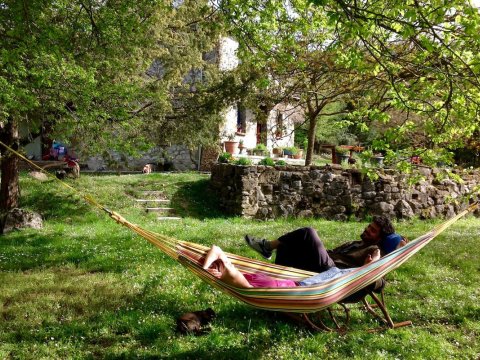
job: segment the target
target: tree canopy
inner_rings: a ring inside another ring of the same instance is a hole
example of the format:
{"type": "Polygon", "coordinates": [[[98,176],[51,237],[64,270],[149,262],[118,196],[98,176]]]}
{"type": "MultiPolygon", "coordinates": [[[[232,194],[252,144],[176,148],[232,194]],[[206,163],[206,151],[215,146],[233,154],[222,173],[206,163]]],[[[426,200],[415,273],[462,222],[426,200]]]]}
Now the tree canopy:
{"type": "MultiPolygon", "coordinates": [[[[467,1],[455,1],[446,3],[442,1],[409,1],[400,3],[393,1],[341,1],[333,0],[252,1],[223,0],[220,7],[231,25],[231,30],[240,41],[240,52],[245,64],[257,70],[260,74],[255,85],[265,93],[264,88],[277,100],[286,100],[302,104],[312,116],[311,122],[320,115],[326,98],[346,101],[345,118],[360,129],[367,130],[374,123],[390,124],[393,113],[396,121],[373,145],[378,149],[387,150],[400,144],[408,146],[413,133],[425,133],[425,142],[415,145],[416,149],[436,149],[436,153],[463,146],[464,139],[472,136],[478,128],[479,82],[479,12],[467,1]]],[[[315,130],[312,123],[310,138],[315,130]]]]}
{"type": "MultiPolygon", "coordinates": [[[[173,2],[165,0],[113,1],[79,0],[27,0],[23,1],[1,0],[0,6],[0,135],[4,141],[14,144],[19,122],[34,130],[47,123],[54,133],[67,141],[78,141],[84,150],[97,153],[103,149],[117,149],[123,152],[135,152],[145,148],[152,143],[164,142],[170,136],[181,134],[191,141],[204,139],[206,131],[186,131],[195,123],[196,129],[211,129],[211,124],[178,119],[174,127],[158,126],[168,122],[167,116],[174,111],[175,90],[185,85],[185,76],[194,70],[210,70],[202,54],[213,49],[218,39],[223,22],[216,20],[216,12],[208,4],[208,0],[173,2]],[[160,64],[155,73],[153,63],[160,64]]],[[[2,170],[2,184],[15,183],[15,179],[6,178],[7,174],[16,173],[18,169],[14,166],[2,170]]],[[[13,188],[2,190],[2,199],[14,193],[13,188]]],[[[10,160],[5,156],[1,166],[8,166],[10,160]]]]}

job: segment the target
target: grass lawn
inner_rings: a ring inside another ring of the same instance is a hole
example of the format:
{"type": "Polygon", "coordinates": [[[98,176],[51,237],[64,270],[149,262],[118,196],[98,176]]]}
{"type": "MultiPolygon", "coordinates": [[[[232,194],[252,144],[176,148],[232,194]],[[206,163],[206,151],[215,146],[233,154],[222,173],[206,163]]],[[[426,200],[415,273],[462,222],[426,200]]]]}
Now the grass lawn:
{"type": "MultiPolygon", "coordinates": [[[[253,309],[208,286],[143,239],[115,223],[100,211],[89,206],[80,198],[52,181],[42,183],[22,175],[22,206],[42,213],[45,219],[44,229],[18,231],[0,237],[0,359],[157,359],[345,359],[478,359],[480,355],[480,291],[478,285],[480,277],[480,219],[470,218],[459,221],[403,266],[389,274],[386,292],[390,312],[395,321],[413,320],[414,326],[372,334],[365,331],[380,324],[359,310],[353,310],[350,331],[344,335],[333,333],[313,333],[275,313],[253,309]],[[176,318],[182,313],[211,307],[218,313],[210,334],[198,337],[177,335],[174,330],[176,318]]],[[[145,228],[186,240],[208,245],[217,244],[228,251],[251,257],[261,258],[243,243],[245,233],[272,238],[301,226],[314,226],[329,248],[348,240],[356,240],[367,222],[340,223],[321,220],[294,219],[264,222],[224,216],[215,206],[215,195],[208,191],[208,176],[188,173],[114,176],[83,176],[71,184],[88,192],[101,202],[145,228]],[[134,199],[143,190],[163,190],[168,196],[182,221],[162,222],[157,220],[157,214],[148,213],[134,199]]],[[[425,232],[437,222],[414,221],[396,223],[398,231],[412,239],[425,232]]]]}

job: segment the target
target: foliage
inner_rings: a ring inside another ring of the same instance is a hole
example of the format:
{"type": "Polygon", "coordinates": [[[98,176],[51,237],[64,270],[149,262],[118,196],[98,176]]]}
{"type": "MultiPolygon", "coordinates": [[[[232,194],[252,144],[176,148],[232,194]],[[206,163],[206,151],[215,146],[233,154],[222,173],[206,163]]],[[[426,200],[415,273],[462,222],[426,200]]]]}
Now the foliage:
{"type": "Polygon", "coordinates": [[[266,145],[262,143],[258,143],[255,147],[254,150],[264,151],[268,150],[267,149],[266,145]]]}
{"type": "Polygon", "coordinates": [[[229,163],[233,161],[233,155],[227,152],[223,152],[223,153],[219,155],[218,160],[219,163],[229,163]]]}
{"type": "Polygon", "coordinates": [[[335,152],[342,155],[348,154],[350,151],[350,150],[346,148],[341,146],[337,146],[335,149],[335,152]]]}
{"type": "Polygon", "coordinates": [[[247,166],[252,165],[252,160],[248,159],[250,158],[243,157],[241,157],[239,158],[233,162],[236,165],[242,165],[247,166]]]}
{"type": "Polygon", "coordinates": [[[258,165],[271,166],[275,166],[275,160],[269,157],[266,157],[262,159],[258,162],[258,165]]]}
{"type": "Polygon", "coordinates": [[[304,109],[308,121],[309,145],[307,156],[309,162],[319,117],[341,114],[346,126],[359,137],[373,127],[378,133],[375,146],[384,149],[429,149],[440,152],[465,146],[465,140],[479,130],[478,110],[480,63],[476,54],[480,54],[480,14],[468,1],[460,0],[446,3],[413,1],[406,4],[388,1],[366,2],[323,0],[313,1],[319,5],[312,7],[309,1],[255,1],[223,0],[220,6],[241,44],[239,52],[246,70],[258,74],[254,85],[262,91],[262,102],[268,106],[286,100],[304,109]],[[338,110],[326,111],[333,104],[344,104],[338,110]]]}
{"type": "MultiPolygon", "coordinates": [[[[366,330],[382,325],[356,306],[350,304],[350,330],[342,335],[326,332],[314,333],[284,317],[250,307],[215,289],[160,252],[156,247],[122,227],[75,195],[50,181],[43,184],[22,175],[22,204],[44,215],[45,225],[41,230],[16,231],[2,237],[0,244],[0,299],[2,320],[0,324],[0,357],[25,359],[142,358],[297,359],[389,358],[424,359],[445,357],[475,359],[479,349],[478,236],[480,220],[472,217],[458,222],[398,269],[388,274],[385,294],[390,313],[395,321],[413,320],[414,326],[372,334],[366,330]],[[212,307],[218,314],[210,333],[200,337],[181,336],[175,332],[175,319],[184,312],[212,307]]],[[[89,190],[95,198],[144,228],[182,240],[209,246],[215,243],[227,251],[264,261],[257,253],[246,246],[243,239],[246,233],[272,240],[295,228],[311,226],[317,229],[328,249],[347,241],[356,240],[368,223],[355,221],[342,223],[317,219],[281,219],[268,223],[235,217],[225,217],[212,202],[216,197],[210,193],[207,176],[193,173],[155,174],[148,175],[98,176],[84,175],[72,185],[89,190]],[[184,220],[175,222],[158,222],[156,214],[147,213],[124,191],[163,190],[184,220]]],[[[395,223],[398,232],[410,239],[422,235],[439,222],[413,220],[395,223]]]]}
{"type": "Polygon", "coordinates": [[[299,149],[297,147],[293,146],[294,147],[286,147],[284,148],[284,152],[288,155],[297,155],[299,153],[299,149]]]}
{"type": "Polygon", "coordinates": [[[287,165],[286,161],[282,160],[277,160],[275,163],[276,166],[285,166],[287,165]]]}

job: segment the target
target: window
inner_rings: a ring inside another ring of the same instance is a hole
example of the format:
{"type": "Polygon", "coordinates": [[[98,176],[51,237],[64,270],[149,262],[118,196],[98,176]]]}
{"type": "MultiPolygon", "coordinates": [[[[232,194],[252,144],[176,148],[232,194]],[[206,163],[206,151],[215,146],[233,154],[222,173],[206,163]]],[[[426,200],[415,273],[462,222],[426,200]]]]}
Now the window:
{"type": "Polygon", "coordinates": [[[244,134],[246,131],[246,108],[241,104],[237,104],[237,132],[240,133],[244,134]]]}
{"type": "Polygon", "coordinates": [[[276,133],[275,131],[276,138],[282,138],[284,133],[284,114],[279,111],[277,111],[276,124],[276,133]]]}

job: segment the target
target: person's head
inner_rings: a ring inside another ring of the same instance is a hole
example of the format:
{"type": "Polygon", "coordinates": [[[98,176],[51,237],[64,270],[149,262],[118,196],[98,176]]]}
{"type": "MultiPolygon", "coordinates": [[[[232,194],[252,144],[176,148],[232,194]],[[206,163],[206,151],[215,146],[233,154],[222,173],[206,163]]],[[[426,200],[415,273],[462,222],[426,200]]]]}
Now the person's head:
{"type": "Polygon", "coordinates": [[[391,222],[387,217],[383,216],[374,216],[373,221],[366,227],[364,231],[361,235],[361,239],[366,243],[371,244],[378,244],[379,242],[395,232],[395,230],[391,222]]]}

